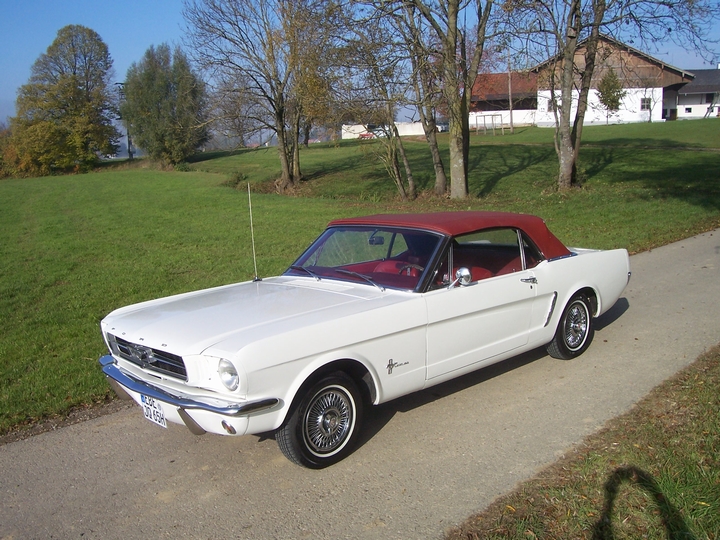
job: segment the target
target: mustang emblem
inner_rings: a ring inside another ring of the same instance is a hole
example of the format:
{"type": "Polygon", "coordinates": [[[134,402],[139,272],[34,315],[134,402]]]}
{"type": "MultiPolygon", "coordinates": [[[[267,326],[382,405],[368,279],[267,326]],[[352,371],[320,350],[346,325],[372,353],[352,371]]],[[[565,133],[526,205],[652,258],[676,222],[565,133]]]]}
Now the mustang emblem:
{"type": "Polygon", "coordinates": [[[409,364],[409,362],[397,363],[392,360],[394,359],[389,359],[388,363],[386,367],[389,375],[392,374],[394,368],[402,366],[409,364]]]}

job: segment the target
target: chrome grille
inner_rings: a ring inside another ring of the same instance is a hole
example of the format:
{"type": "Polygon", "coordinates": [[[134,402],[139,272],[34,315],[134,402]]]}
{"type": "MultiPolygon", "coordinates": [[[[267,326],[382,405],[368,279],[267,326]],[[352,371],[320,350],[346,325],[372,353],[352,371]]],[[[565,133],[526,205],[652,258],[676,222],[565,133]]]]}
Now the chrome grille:
{"type": "Polygon", "coordinates": [[[120,357],[148,370],[160,373],[187,381],[187,371],[182,357],[177,355],[156,349],[132,343],[108,333],[108,339],[112,352],[120,357]]]}

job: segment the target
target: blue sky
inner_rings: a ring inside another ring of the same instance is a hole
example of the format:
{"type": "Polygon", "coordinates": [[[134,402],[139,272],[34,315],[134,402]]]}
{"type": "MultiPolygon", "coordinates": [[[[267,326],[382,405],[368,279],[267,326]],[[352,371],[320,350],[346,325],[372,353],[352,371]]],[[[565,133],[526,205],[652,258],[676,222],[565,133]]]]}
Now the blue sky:
{"type": "MultiPolygon", "coordinates": [[[[86,26],[97,32],[108,46],[113,59],[117,82],[123,80],[131,64],[140,60],[149,46],[164,43],[181,45],[184,25],[181,0],[125,0],[110,2],[106,0],[0,0],[0,122],[15,114],[14,104],[17,89],[28,81],[32,65],[54,40],[59,29],[69,24],[78,24],[86,26]]],[[[717,67],[670,44],[660,46],[659,51],[645,51],[677,67],[688,69],[717,67]]],[[[715,39],[720,38],[720,28],[716,28],[715,39]]],[[[720,54],[716,60],[720,63],[720,54]]]]}
{"type": "Polygon", "coordinates": [[[117,81],[123,81],[130,65],[140,60],[149,46],[164,43],[181,45],[184,25],[181,0],[122,0],[118,1],[96,0],[0,0],[0,122],[15,114],[14,105],[17,89],[29,80],[31,67],[40,55],[45,52],[61,28],[70,24],[79,24],[90,28],[97,32],[106,44],[112,57],[117,81]]]}

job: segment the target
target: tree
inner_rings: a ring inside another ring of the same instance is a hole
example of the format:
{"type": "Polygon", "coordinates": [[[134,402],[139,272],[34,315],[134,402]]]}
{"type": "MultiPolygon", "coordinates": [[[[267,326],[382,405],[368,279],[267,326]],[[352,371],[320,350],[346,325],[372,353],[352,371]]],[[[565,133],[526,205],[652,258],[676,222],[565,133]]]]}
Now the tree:
{"type": "Polygon", "coordinates": [[[408,67],[407,56],[394,40],[394,28],[381,17],[371,16],[359,24],[353,25],[352,38],[347,41],[343,56],[346,67],[346,80],[353,82],[347,86],[350,91],[345,95],[345,103],[351,106],[355,104],[354,116],[363,118],[367,125],[370,111],[381,126],[374,132],[380,136],[376,142],[377,155],[384,165],[389,175],[395,184],[402,200],[416,199],[416,188],[409,161],[395,123],[396,108],[403,103],[408,90],[408,67]],[[399,162],[402,161],[405,174],[404,181],[399,162]]]}
{"type": "Polygon", "coordinates": [[[442,62],[442,92],[447,107],[449,119],[450,173],[450,198],[466,198],[468,194],[468,173],[470,129],[469,124],[469,113],[472,87],[476,78],[483,53],[486,36],[486,31],[494,0],[396,0],[401,4],[410,4],[425,21],[434,41],[438,44],[438,54],[442,62]],[[462,25],[469,15],[474,26],[472,32],[462,25]]]}
{"type": "Polygon", "coordinates": [[[403,38],[404,46],[412,64],[412,81],[415,97],[414,104],[418,111],[430,152],[435,173],[435,194],[440,195],[445,195],[447,188],[447,178],[439,149],[436,135],[437,131],[437,110],[441,103],[442,98],[440,70],[442,66],[440,59],[433,44],[429,42],[427,38],[430,34],[426,25],[412,4],[408,3],[404,5],[402,10],[395,14],[394,19],[399,32],[403,38]]]}
{"type": "Polygon", "coordinates": [[[671,41],[710,56],[706,37],[720,18],[720,6],[716,0],[576,0],[505,0],[502,11],[505,15],[505,34],[514,36],[530,57],[538,58],[538,53],[544,57],[553,110],[556,115],[555,146],[559,164],[558,185],[560,189],[567,189],[577,183],[577,164],[588,97],[592,86],[599,41],[602,35],[612,36],[618,40],[637,41],[647,50],[660,41],[671,41]]]}
{"type": "Polygon", "coordinates": [[[116,113],[115,97],[110,87],[112,72],[112,61],[106,45],[97,33],[90,29],[79,25],[70,25],[60,29],[54,41],[32,66],[30,81],[19,89],[17,101],[17,116],[10,120],[14,152],[13,168],[22,174],[44,174],[66,170],[86,170],[94,165],[102,155],[113,154],[117,151],[118,132],[113,123],[116,113]]]}
{"type": "Polygon", "coordinates": [[[606,123],[609,123],[609,117],[611,113],[619,110],[622,100],[627,93],[624,89],[620,80],[612,67],[610,67],[598,84],[598,97],[600,102],[606,111],[606,123]]]}
{"type": "Polygon", "coordinates": [[[126,128],[132,133],[136,145],[144,150],[154,159],[174,164],[184,161],[209,139],[207,124],[207,101],[205,84],[192,70],[185,54],[178,47],[172,53],[167,43],[156,47],[151,46],[146,52],[141,62],[132,64],[128,71],[124,85],[124,99],[119,110],[126,128]]]}
{"type": "Polygon", "coordinates": [[[299,134],[302,121],[306,119],[304,93],[297,83],[312,65],[311,57],[319,58],[333,49],[329,43],[334,33],[329,29],[335,21],[336,4],[330,0],[185,0],[184,15],[189,27],[188,38],[196,59],[202,67],[212,73],[215,80],[224,82],[225,90],[242,97],[246,110],[251,111],[253,122],[276,137],[282,174],[276,183],[278,191],[283,192],[298,184],[302,177],[299,158],[299,134]]]}

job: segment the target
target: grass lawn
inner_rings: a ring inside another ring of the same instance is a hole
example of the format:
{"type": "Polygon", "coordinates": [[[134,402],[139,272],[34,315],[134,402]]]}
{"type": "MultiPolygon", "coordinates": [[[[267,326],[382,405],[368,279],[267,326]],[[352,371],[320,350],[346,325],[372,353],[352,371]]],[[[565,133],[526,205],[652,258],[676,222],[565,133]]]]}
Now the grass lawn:
{"type": "MultiPolygon", "coordinates": [[[[316,144],[301,152],[305,180],[294,197],[266,193],[279,172],[275,147],[197,156],[190,172],[160,172],[142,163],[108,166],[94,174],[0,181],[0,434],[109,399],[111,393],[96,361],[105,352],[98,321],[116,307],[151,298],[253,278],[245,179],[253,186],[253,210],[260,276],[281,273],[333,217],[388,212],[482,209],[526,212],[543,216],[560,239],[568,245],[597,248],[624,247],[635,253],[720,226],[720,120],[699,121],[586,128],[581,161],[583,188],[561,193],[555,189],[556,162],[550,129],[522,128],[512,136],[473,135],[468,200],[453,201],[429,195],[434,179],[425,142],[405,141],[422,195],[414,203],[401,203],[375,156],[377,141],[316,144]],[[244,178],[236,190],[226,184],[229,178],[244,178]]],[[[513,526],[546,537],[582,537],[539,521],[524,525],[550,512],[544,507],[525,506],[512,499],[513,516],[525,516],[513,526]]],[[[579,474],[596,474],[592,489],[602,489],[602,481],[622,460],[609,450],[583,462],[579,474]]],[[[568,511],[586,515],[577,523],[594,524],[603,494],[579,492],[568,511]]],[[[694,511],[712,503],[705,490],[687,488],[698,503],[694,511]]],[[[716,501],[720,500],[716,475],[690,482],[710,486],[716,501]]],[[[488,519],[498,531],[511,516],[503,509],[488,519]]],[[[716,437],[719,427],[697,422],[695,438],[707,430],[716,437]]],[[[706,529],[708,538],[720,537],[717,518],[706,529]]],[[[704,386],[718,395],[718,378],[708,379],[704,386]]],[[[658,482],[657,471],[646,465],[638,465],[658,482]]],[[[636,484],[645,478],[632,471],[625,473],[636,484]]],[[[562,498],[563,483],[547,500],[562,498]]],[[[671,451],[657,463],[674,459],[671,451]]],[[[686,516],[687,506],[673,502],[686,516]]],[[[712,414],[718,419],[717,400],[712,414]]]]}

